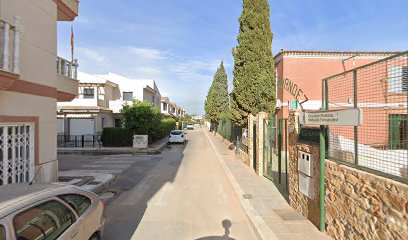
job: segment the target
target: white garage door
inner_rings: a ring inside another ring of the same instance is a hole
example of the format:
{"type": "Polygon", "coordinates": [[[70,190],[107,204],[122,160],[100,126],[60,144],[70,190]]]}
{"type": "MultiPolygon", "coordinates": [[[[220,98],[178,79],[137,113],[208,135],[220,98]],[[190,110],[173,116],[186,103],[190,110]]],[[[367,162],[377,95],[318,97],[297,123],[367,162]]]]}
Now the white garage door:
{"type": "Polygon", "coordinates": [[[94,126],[94,120],[93,118],[91,119],[70,119],[70,135],[80,135],[93,134],[95,133],[94,126]]]}

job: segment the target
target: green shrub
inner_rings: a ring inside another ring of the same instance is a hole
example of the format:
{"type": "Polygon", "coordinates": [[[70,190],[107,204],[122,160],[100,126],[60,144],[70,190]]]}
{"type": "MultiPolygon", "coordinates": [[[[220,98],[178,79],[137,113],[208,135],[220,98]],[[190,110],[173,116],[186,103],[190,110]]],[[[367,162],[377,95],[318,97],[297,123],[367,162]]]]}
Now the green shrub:
{"type": "Polygon", "coordinates": [[[132,130],[124,128],[104,128],[102,133],[102,137],[101,140],[104,148],[105,147],[129,147],[133,146],[133,134],[132,130]]]}
{"type": "Polygon", "coordinates": [[[154,141],[162,139],[166,137],[170,132],[176,128],[176,122],[175,120],[170,118],[171,119],[162,119],[159,125],[155,127],[154,126],[151,136],[149,136],[149,140],[151,138],[152,141],[154,141]]]}

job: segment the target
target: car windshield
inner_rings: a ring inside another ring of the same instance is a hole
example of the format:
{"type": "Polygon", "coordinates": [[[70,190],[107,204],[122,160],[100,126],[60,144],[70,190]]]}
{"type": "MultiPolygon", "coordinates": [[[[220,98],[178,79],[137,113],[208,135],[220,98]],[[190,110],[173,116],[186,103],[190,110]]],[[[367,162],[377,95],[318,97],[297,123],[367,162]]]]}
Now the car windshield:
{"type": "Polygon", "coordinates": [[[173,131],[172,130],[171,135],[180,135],[184,132],[180,131],[173,131]]]}

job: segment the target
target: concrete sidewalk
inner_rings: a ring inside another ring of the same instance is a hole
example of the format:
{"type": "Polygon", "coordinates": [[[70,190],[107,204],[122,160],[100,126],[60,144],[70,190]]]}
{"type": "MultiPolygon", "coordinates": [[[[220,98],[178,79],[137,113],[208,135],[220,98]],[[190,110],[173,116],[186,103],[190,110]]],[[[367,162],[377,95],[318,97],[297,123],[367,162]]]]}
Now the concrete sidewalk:
{"type": "Polygon", "coordinates": [[[294,210],[286,201],[272,182],[266,178],[258,176],[247,166],[239,160],[235,160],[235,154],[224,145],[220,139],[210,134],[204,129],[206,135],[218,157],[240,201],[256,231],[261,239],[283,239],[287,240],[316,239],[331,239],[322,233],[309,221],[299,213],[294,210]]]}
{"type": "Polygon", "coordinates": [[[122,154],[160,154],[164,148],[168,145],[168,138],[166,137],[150,145],[145,149],[138,149],[130,147],[110,147],[90,148],[84,147],[86,148],[82,148],[58,147],[58,154],[88,154],[99,155],[122,154]]]}

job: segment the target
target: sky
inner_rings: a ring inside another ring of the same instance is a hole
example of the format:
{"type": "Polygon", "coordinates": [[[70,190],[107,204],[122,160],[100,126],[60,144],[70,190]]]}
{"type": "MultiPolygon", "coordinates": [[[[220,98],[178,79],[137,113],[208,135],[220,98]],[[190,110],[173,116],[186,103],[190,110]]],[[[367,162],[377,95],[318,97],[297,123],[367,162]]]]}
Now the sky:
{"type": "MultiPolygon", "coordinates": [[[[58,55],[70,59],[70,46],[71,26],[73,26],[75,39],[75,55],[80,65],[79,70],[91,74],[104,74],[111,72],[134,79],[155,79],[162,96],[167,96],[178,105],[186,108],[188,114],[204,114],[203,105],[207,92],[217,68],[223,59],[231,89],[232,85],[234,61],[232,55],[232,48],[236,46],[239,29],[238,19],[242,11],[242,0],[80,0],[79,15],[74,22],[58,22],[58,55]]],[[[393,51],[408,50],[408,0],[285,0],[270,0],[271,14],[271,25],[273,33],[272,51],[275,56],[281,49],[290,50],[374,51],[393,51]]]]}

